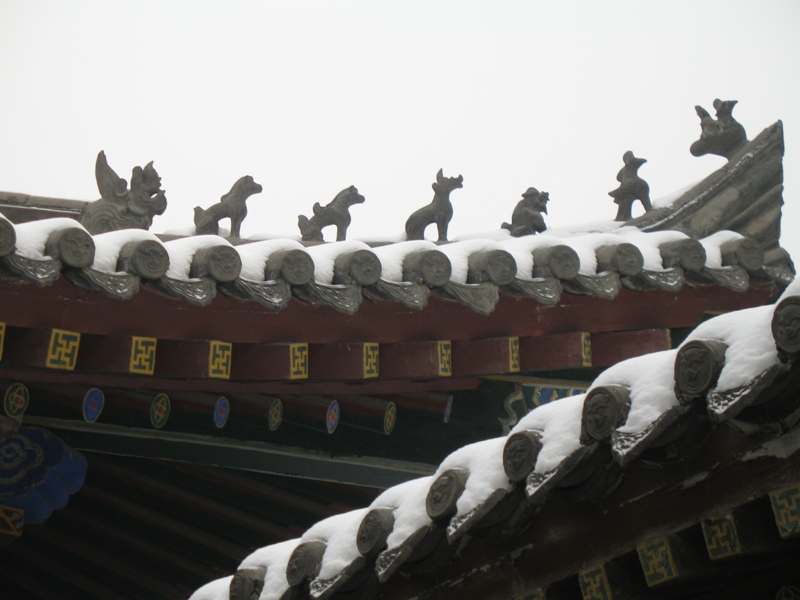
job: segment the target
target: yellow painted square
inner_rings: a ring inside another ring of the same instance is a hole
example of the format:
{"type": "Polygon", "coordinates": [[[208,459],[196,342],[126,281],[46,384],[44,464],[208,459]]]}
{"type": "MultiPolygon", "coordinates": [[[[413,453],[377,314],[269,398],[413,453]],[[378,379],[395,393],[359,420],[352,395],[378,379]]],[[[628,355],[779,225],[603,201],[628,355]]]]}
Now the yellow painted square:
{"type": "Polygon", "coordinates": [[[774,514],[775,522],[782,538],[786,538],[791,537],[800,533],[800,484],[795,484],[770,492],[769,496],[774,514]]]}
{"type": "Polygon", "coordinates": [[[375,343],[363,343],[363,379],[379,377],[379,344],[375,343]]]}
{"type": "Polygon", "coordinates": [[[308,378],[308,343],[295,343],[290,345],[290,378],[291,380],[308,378]]]}
{"type": "Polygon", "coordinates": [[[232,359],[232,344],[220,341],[211,341],[209,351],[209,363],[208,376],[211,378],[228,379],[230,378],[232,359]]]}
{"type": "Polygon", "coordinates": [[[519,337],[513,337],[508,339],[509,343],[509,372],[520,372],[520,362],[519,337]]]}
{"type": "Polygon", "coordinates": [[[53,329],[51,334],[46,361],[45,363],[48,368],[70,370],[74,370],[77,360],[80,341],[80,333],[73,332],[57,329],[53,329]]]}
{"type": "Polygon", "coordinates": [[[670,546],[666,538],[662,537],[637,546],[637,550],[646,581],[649,587],[654,586],[678,577],[678,571],[673,559],[670,546]]]}
{"type": "Polygon", "coordinates": [[[611,590],[604,566],[601,565],[594,568],[585,570],[579,572],[578,577],[583,600],[611,600],[613,596],[611,590]]]}
{"type": "Polygon", "coordinates": [[[132,337],[129,372],[141,374],[152,375],[154,371],[156,356],[157,339],[146,337],[132,337]]]}
{"type": "Polygon", "coordinates": [[[591,337],[590,333],[585,332],[581,332],[581,367],[592,367],[592,348],[591,337]]]}
{"type": "Polygon", "coordinates": [[[741,547],[734,517],[732,513],[727,513],[722,515],[708,519],[702,520],[702,529],[708,553],[711,560],[717,560],[726,558],[737,555],[741,553],[741,547]]]}
{"type": "Polygon", "coordinates": [[[450,340],[444,340],[442,341],[438,341],[438,375],[444,377],[452,375],[452,345],[450,340]]]}

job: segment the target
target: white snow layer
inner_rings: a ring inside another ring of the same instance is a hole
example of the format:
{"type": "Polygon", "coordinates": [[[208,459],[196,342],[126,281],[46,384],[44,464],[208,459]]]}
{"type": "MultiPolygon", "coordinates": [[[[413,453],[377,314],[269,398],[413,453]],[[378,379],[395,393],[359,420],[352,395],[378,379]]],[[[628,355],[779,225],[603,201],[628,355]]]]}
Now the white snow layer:
{"type": "Polygon", "coordinates": [[[435,250],[438,248],[435,243],[427,240],[420,240],[418,241],[406,241],[373,248],[371,249],[378,257],[382,265],[382,271],[381,278],[388,281],[399,282],[403,282],[403,263],[405,259],[409,254],[421,251],[435,250]]]}
{"type": "MultiPolygon", "coordinates": [[[[267,570],[264,587],[259,600],[278,600],[290,587],[286,579],[286,571],[289,560],[296,547],[300,543],[300,539],[292,539],[256,550],[242,561],[238,569],[263,567],[267,570]]],[[[227,600],[227,595],[219,600],[227,600]]]]}
{"type": "Polygon", "coordinates": [[[356,536],[362,520],[369,509],[359,509],[330,517],[315,524],[301,538],[302,542],[319,541],[326,543],[326,548],[323,558],[321,568],[317,579],[324,581],[332,578],[362,555],[357,548],[356,536]]]}
{"type": "Polygon", "coordinates": [[[315,266],[315,279],[318,283],[331,284],[333,280],[334,272],[334,262],[339,255],[356,251],[361,249],[372,250],[366,243],[353,240],[327,243],[307,247],[305,249],[313,259],[315,266]]]}
{"type": "Polygon", "coordinates": [[[717,316],[701,324],[688,336],[683,345],[694,340],[715,340],[725,343],[728,347],[725,356],[725,362],[717,383],[716,390],[725,391],[741,386],[771,366],[779,363],[775,342],[771,334],[771,323],[775,306],[768,305],[738,311],[717,316]]]}
{"type": "Polygon", "coordinates": [[[40,259],[44,258],[45,247],[48,239],[51,234],[60,230],[77,228],[86,231],[84,227],[76,220],[64,217],[59,217],[28,222],[14,225],[16,236],[16,253],[27,258],[40,259]]]}
{"type": "Polygon", "coordinates": [[[92,268],[96,270],[108,273],[113,273],[117,272],[116,266],[118,261],[119,253],[124,245],[131,242],[136,242],[149,240],[161,244],[161,241],[154,234],[142,229],[125,229],[123,230],[115,231],[94,235],[93,238],[96,250],[92,268]]]}
{"type": "Polygon", "coordinates": [[[620,385],[630,388],[631,407],[626,424],[617,430],[621,433],[640,433],[665,412],[679,404],[674,392],[674,366],[677,350],[667,350],[632,358],[616,364],[599,375],[587,392],[597,387],[607,385],[620,385]]]}
{"type": "Polygon", "coordinates": [[[736,232],[724,230],[715,233],[703,239],[699,240],[706,252],[706,266],[713,268],[722,268],[722,263],[721,246],[725,243],[743,238],[744,236],[736,232]]]}
{"type": "Polygon", "coordinates": [[[305,247],[300,243],[296,241],[288,239],[275,239],[250,243],[237,246],[236,249],[242,261],[242,268],[240,276],[245,279],[256,281],[264,281],[265,277],[265,270],[267,261],[271,255],[277,252],[297,249],[305,251],[305,247]]]}
{"type": "Polygon", "coordinates": [[[229,576],[209,582],[195,591],[189,598],[189,600],[229,600],[229,594],[230,584],[233,576],[229,576]]]}
{"type": "Polygon", "coordinates": [[[163,244],[169,255],[170,263],[166,276],[175,279],[189,279],[192,260],[195,253],[199,250],[204,248],[223,245],[233,247],[228,241],[221,237],[214,235],[199,235],[168,241],[163,244]]]}
{"type": "Polygon", "coordinates": [[[433,523],[427,514],[426,505],[426,500],[429,488],[434,479],[431,475],[399,484],[386,490],[372,502],[370,508],[387,508],[394,509],[394,526],[387,540],[387,550],[391,550],[400,545],[419,528],[433,523]]]}
{"type": "Polygon", "coordinates": [[[580,448],[581,419],[585,394],[580,394],[537,407],[527,415],[512,429],[511,434],[521,431],[535,431],[541,434],[542,448],[538,456],[534,472],[545,473],[556,467],[566,458],[580,448]]]}
{"type": "Polygon", "coordinates": [[[484,239],[479,239],[459,242],[455,242],[438,246],[438,249],[444,253],[451,262],[452,272],[450,279],[454,282],[459,283],[466,283],[468,275],[468,266],[470,254],[492,250],[500,250],[505,249],[500,243],[492,240],[484,239]]]}
{"type": "Polygon", "coordinates": [[[457,503],[457,516],[469,513],[485,500],[496,489],[510,490],[512,486],[505,473],[503,462],[503,450],[508,437],[504,436],[475,443],[465,446],[451,453],[440,465],[434,477],[434,479],[449,469],[465,469],[469,471],[469,476],[463,493],[457,503]]]}

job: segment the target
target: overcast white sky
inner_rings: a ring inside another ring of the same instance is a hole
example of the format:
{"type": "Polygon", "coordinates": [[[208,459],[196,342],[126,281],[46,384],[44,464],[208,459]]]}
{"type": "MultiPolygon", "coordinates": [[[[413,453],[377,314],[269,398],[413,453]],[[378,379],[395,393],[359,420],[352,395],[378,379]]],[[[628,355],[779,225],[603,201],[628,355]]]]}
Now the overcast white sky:
{"type": "Polygon", "coordinates": [[[96,152],[104,149],[113,168],[128,180],[131,168],[154,159],[170,204],[165,215],[156,219],[153,231],[192,225],[192,207],[214,204],[241,175],[251,174],[265,189],[251,200],[242,233],[298,234],[297,214],[310,214],[313,202],[327,203],[342,188],[355,184],[368,201],[352,209],[351,237],[400,232],[409,213],[431,200],[435,171],[464,176],[464,188],[451,194],[455,210],[450,236],[494,228],[507,219],[526,187],[550,191],[550,227],[614,218],[616,208],[609,196],[626,149],[649,160],[640,170],[655,199],[702,178],[725,162],[721,157],[692,158],[688,148],[701,132],[694,104],[712,111],[713,98],[740,100],[734,112],[751,139],[779,118],[785,123],[786,139],[783,244],[800,262],[800,81],[800,1],[583,1],[288,1],[0,0],[0,190],[84,200],[99,198],[94,178],[96,152]]]}

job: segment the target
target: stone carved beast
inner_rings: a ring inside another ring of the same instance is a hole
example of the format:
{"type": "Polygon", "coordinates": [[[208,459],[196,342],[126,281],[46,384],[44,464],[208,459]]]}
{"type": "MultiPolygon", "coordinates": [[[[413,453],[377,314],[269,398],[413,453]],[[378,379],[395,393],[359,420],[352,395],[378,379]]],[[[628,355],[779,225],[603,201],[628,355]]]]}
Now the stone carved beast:
{"type": "Polygon", "coordinates": [[[194,211],[195,234],[219,234],[219,221],[226,218],[230,218],[231,228],[231,236],[239,238],[242,223],[247,214],[246,200],[252,195],[262,192],[262,186],[254,181],[252,176],[247,175],[241,178],[234,184],[229,192],[221,197],[221,201],[205,209],[195,206],[194,211]]]}
{"type": "Polygon", "coordinates": [[[535,188],[531,187],[522,194],[522,199],[517,204],[512,214],[512,223],[504,222],[501,227],[510,231],[512,237],[519,237],[544,232],[547,228],[542,214],[547,214],[547,203],[549,200],[549,196],[548,192],[540,192],[535,188]]]}
{"type": "Polygon", "coordinates": [[[298,215],[298,224],[302,237],[302,241],[323,241],[322,229],[330,225],[335,225],[337,229],[336,241],[342,241],[346,239],[346,232],[351,222],[351,217],[348,209],[355,204],[365,203],[364,195],[359,194],[356,186],[351,186],[338,193],[332,201],[324,207],[316,202],[313,207],[314,215],[310,218],[303,215],[298,215]]]}
{"type": "Polygon", "coordinates": [[[90,233],[94,234],[130,228],[149,229],[154,216],[163,214],[167,206],[165,192],[161,188],[161,179],[153,166],[152,161],[143,168],[138,166],[133,168],[129,190],[126,180],[118,176],[108,163],[104,151],[100,151],[97,158],[95,170],[96,179],[101,199],[88,204],[84,210],[81,222],[90,233]]]}

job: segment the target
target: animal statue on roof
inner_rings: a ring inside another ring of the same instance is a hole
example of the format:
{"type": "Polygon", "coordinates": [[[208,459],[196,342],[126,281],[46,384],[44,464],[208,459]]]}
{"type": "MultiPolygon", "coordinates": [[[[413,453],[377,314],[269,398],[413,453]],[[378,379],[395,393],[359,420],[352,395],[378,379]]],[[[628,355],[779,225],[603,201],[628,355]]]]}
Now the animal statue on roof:
{"type": "Polygon", "coordinates": [[[235,182],[230,191],[221,197],[220,201],[206,209],[199,207],[194,207],[194,221],[197,234],[219,234],[219,221],[226,218],[230,219],[231,227],[231,236],[239,238],[242,223],[247,214],[246,200],[252,195],[262,192],[262,186],[254,181],[252,176],[246,175],[235,182]]]}
{"type": "Polygon", "coordinates": [[[365,202],[364,196],[360,194],[355,186],[351,186],[338,193],[330,203],[323,207],[318,202],[313,205],[313,216],[309,218],[303,215],[298,215],[298,224],[302,237],[302,241],[310,242],[314,241],[319,242],[323,241],[322,229],[331,225],[335,225],[337,229],[336,241],[345,241],[346,233],[351,221],[349,210],[351,206],[365,202]]]}
{"type": "Polygon", "coordinates": [[[405,226],[406,235],[408,240],[423,240],[426,227],[434,222],[438,230],[438,241],[443,242],[447,241],[447,232],[449,223],[453,215],[453,208],[449,198],[450,193],[454,190],[463,187],[463,176],[451,177],[444,177],[442,168],[436,174],[436,181],[431,185],[435,193],[431,203],[415,211],[408,219],[405,226]]]}
{"type": "Polygon", "coordinates": [[[627,151],[623,156],[624,165],[617,175],[617,179],[620,183],[619,187],[608,193],[618,205],[618,212],[615,218],[616,221],[626,221],[632,219],[632,205],[635,200],[640,200],[646,212],[652,211],[652,206],[649,195],[649,184],[638,175],[638,169],[647,161],[643,158],[636,158],[632,151],[627,151]]]}
{"type": "Polygon", "coordinates": [[[724,101],[715,98],[713,105],[716,111],[716,119],[710,116],[708,112],[701,106],[695,106],[696,113],[701,120],[701,134],[700,139],[693,143],[690,148],[691,155],[698,157],[707,154],[714,154],[730,159],[736,151],[748,142],[744,127],[732,117],[732,111],[737,102],[736,100],[724,101]]]}
{"type": "Polygon", "coordinates": [[[539,192],[536,188],[530,187],[522,194],[522,198],[517,204],[512,214],[512,223],[504,222],[501,227],[510,231],[512,237],[519,237],[544,232],[547,228],[542,214],[547,214],[547,203],[549,200],[549,192],[539,192]]]}
{"type": "Polygon", "coordinates": [[[129,190],[125,179],[119,177],[109,165],[104,151],[100,151],[96,160],[95,175],[101,199],[86,205],[81,219],[82,223],[91,234],[134,228],[147,230],[152,224],[154,216],[163,214],[167,206],[165,191],[161,189],[161,179],[153,166],[152,161],[143,168],[138,166],[133,168],[129,190]]]}

